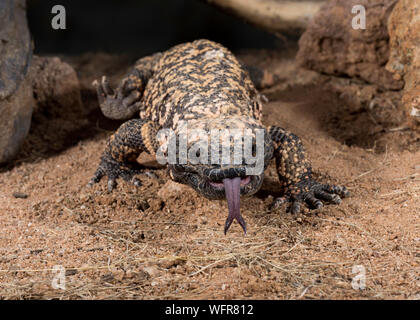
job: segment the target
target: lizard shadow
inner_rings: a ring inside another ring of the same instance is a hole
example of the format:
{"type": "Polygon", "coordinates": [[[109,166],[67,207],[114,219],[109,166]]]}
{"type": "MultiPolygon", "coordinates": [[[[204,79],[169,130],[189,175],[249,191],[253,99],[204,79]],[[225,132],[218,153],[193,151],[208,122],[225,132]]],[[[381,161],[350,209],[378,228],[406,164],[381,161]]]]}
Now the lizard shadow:
{"type": "Polygon", "coordinates": [[[32,163],[55,156],[83,141],[90,140],[101,140],[115,131],[124,121],[110,120],[103,115],[99,107],[96,91],[91,84],[94,79],[98,79],[102,74],[110,74],[110,80],[113,85],[125,74],[126,70],[134,61],[132,55],[117,55],[98,53],[90,53],[79,56],[61,56],[62,60],[71,65],[77,73],[79,80],[79,84],[76,88],[73,82],[67,87],[56,90],[52,84],[42,82],[42,92],[46,92],[39,96],[34,90],[34,98],[36,105],[33,111],[30,130],[14,160],[0,167],[0,172],[7,171],[23,163],[32,163]],[[80,103],[76,103],[74,96],[80,93],[80,103]]]}
{"type": "MultiPolygon", "coordinates": [[[[76,112],[66,112],[69,110],[61,110],[60,114],[57,111],[45,109],[35,110],[32,116],[31,128],[24,141],[22,146],[14,160],[0,168],[0,172],[7,171],[23,163],[32,163],[55,156],[76,145],[82,141],[89,139],[96,140],[103,139],[103,136],[113,133],[123,122],[110,120],[103,116],[98,106],[95,108],[91,108],[84,114],[80,114],[76,112]]],[[[82,92],[83,100],[84,104],[89,104],[96,103],[96,93],[93,99],[94,92],[82,92]]]]}

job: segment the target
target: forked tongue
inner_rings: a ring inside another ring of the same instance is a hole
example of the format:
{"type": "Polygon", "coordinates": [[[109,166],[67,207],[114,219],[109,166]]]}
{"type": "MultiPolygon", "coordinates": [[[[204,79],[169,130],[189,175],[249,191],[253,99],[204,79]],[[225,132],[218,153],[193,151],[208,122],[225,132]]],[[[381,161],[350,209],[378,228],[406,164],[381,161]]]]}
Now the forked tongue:
{"type": "Polygon", "coordinates": [[[234,219],[236,219],[243,229],[246,235],[246,223],[241,215],[240,210],[240,188],[241,178],[237,177],[232,179],[227,178],[223,179],[223,182],[225,190],[226,197],[228,204],[228,208],[229,214],[226,220],[224,230],[225,236],[234,219]]]}

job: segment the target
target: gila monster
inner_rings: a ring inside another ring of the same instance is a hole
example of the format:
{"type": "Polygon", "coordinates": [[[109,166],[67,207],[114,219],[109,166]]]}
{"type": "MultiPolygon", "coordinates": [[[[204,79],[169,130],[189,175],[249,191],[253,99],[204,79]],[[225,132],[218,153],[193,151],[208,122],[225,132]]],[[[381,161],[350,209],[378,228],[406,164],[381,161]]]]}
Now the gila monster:
{"type": "MultiPolygon", "coordinates": [[[[300,138],[277,125],[266,128],[262,125],[262,96],[258,92],[247,68],[242,65],[228,49],[217,43],[204,39],[178,45],[166,51],[139,59],[134,67],[120,83],[116,90],[112,89],[105,75],[100,81],[94,81],[101,110],[105,116],[112,119],[127,120],[108,140],[99,165],[89,185],[99,182],[103,176],[108,175],[108,188],[111,192],[116,187],[116,178],[121,178],[138,186],[142,184],[135,174],[146,174],[135,160],[142,151],[155,156],[163,143],[156,138],[160,129],[167,128],[178,134],[185,129],[185,123],[190,128],[208,131],[215,129],[238,129],[251,135],[256,144],[255,133],[257,129],[264,133],[262,151],[265,170],[271,159],[275,159],[278,176],[282,187],[282,195],[274,200],[272,207],[276,208],[285,203],[289,203],[289,210],[293,213],[300,212],[304,203],[310,208],[321,208],[324,201],[337,204],[341,203],[341,198],[350,195],[345,187],[318,183],[313,179],[311,166],[306,156],[300,138]]],[[[189,185],[200,194],[210,199],[227,198],[229,212],[224,229],[225,235],[234,219],[237,220],[246,234],[246,224],[240,213],[240,196],[252,195],[258,191],[264,179],[264,169],[260,174],[248,175],[245,169],[245,160],[233,163],[200,163],[188,161],[167,164],[169,175],[173,181],[189,185]]],[[[232,140],[222,140],[226,143],[232,144],[232,140]]],[[[192,142],[188,142],[188,147],[192,147],[192,142]]]]}

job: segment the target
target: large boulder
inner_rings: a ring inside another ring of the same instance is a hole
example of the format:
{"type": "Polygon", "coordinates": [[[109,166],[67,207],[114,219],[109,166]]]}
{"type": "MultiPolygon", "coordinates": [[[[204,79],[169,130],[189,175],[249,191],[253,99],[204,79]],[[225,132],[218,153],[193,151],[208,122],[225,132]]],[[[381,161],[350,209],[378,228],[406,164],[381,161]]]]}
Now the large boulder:
{"type": "MultiPolygon", "coordinates": [[[[77,123],[82,125],[83,121],[78,118],[83,116],[84,111],[82,105],[79,80],[75,71],[70,65],[62,61],[57,57],[32,57],[32,46],[26,19],[25,0],[5,0],[0,2],[0,137],[0,164],[7,163],[15,157],[23,143],[29,131],[34,113],[35,125],[40,125],[35,121],[41,118],[42,126],[36,128],[38,134],[48,137],[48,132],[53,126],[56,137],[67,134],[74,127],[72,123],[75,118],[79,119],[77,123]]],[[[59,144],[56,140],[50,145],[59,144]]]]}
{"type": "Polygon", "coordinates": [[[71,113],[76,116],[80,117],[85,113],[82,105],[80,83],[76,72],[72,66],[57,57],[41,57],[35,55],[32,61],[30,69],[30,76],[32,80],[33,94],[36,101],[36,105],[35,112],[41,112],[48,115],[51,118],[66,118],[66,114],[71,113]]]}
{"type": "Polygon", "coordinates": [[[413,127],[420,128],[420,2],[412,0],[400,0],[395,7],[389,19],[388,29],[390,37],[390,58],[385,68],[394,74],[394,78],[398,80],[403,79],[405,83],[402,100],[405,113],[408,118],[408,123],[413,127]]]}
{"type": "Polygon", "coordinates": [[[350,109],[354,112],[358,112],[363,109],[368,111],[374,121],[383,127],[390,129],[419,128],[420,108],[420,2],[411,0],[332,0],[325,3],[308,27],[299,42],[299,51],[297,57],[299,65],[330,77],[330,85],[349,101],[350,109]],[[351,10],[358,5],[365,6],[366,18],[366,29],[353,28],[352,23],[358,13],[351,10]]]}
{"type": "Polygon", "coordinates": [[[31,85],[30,81],[27,76],[32,54],[32,50],[31,41],[26,19],[25,4],[25,0],[2,0],[0,3],[0,164],[7,162],[15,156],[28,132],[30,127],[32,112],[34,103],[31,85]]]}
{"type": "Polygon", "coordinates": [[[87,127],[88,122],[86,109],[84,110],[81,99],[80,83],[76,72],[72,66],[57,57],[41,57],[35,55],[32,61],[30,69],[30,77],[32,81],[33,94],[36,104],[33,114],[30,133],[25,140],[24,145],[19,157],[31,159],[36,154],[50,155],[61,151],[67,147],[73,145],[90,133],[87,127]]]}
{"type": "Polygon", "coordinates": [[[387,21],[396,0],[332,0],[325,3],[309,25],[299,42],[299,51],[297,57],[298,63],[306,68],[330,75],[359,78],[368,83],[378,85],[384,89],[397,90],[403,88],[403,81],[393,78],[392,74],[384,68],[389,56],[389,37],[387,29],[387,21]],[[366,9],[366,29],[354,29],[351,24],[355,15],[351,9],[357,5],[363,5],[366,9]]]}

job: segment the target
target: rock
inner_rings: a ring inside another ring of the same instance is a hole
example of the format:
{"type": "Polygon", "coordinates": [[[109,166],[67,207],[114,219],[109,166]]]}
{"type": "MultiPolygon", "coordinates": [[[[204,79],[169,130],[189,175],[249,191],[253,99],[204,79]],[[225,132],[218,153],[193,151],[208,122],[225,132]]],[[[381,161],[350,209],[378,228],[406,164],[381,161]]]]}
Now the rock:
{"type": "Polygon", "coordinates": [[[402,95],[401,91],[386,90],[382,90],[377,86],[369,84],[365,84],[345,78],[332,77],[329,82],[326,83],[327,87],[338,94],[348,107],[350,113],[358,113],[365,109],[370,115],[372,120],[386,128],[394,128],[403,125],[406,121],[402,107],[401,99],[402,95]]]}
{"type": "Polygon", "coordinates": [[[54,118],[62,117],[64,113],[72,112],[81,116],[83,112],[79,80],[75,71],[71,66],[57,57],[44,57],[34,56],[30,69],[34,96],[36,100],[36,107],[35,112],[43,112],[54,118]]]}
{"type": "Polygon", "coordinates": [[[75,70],[69,65],[57,57],[40,57],[34,56],[30,69],[30,78],[32,82],[33,93],[36,103],[33,114],[30,134],[25,140],[23,150],[20,152],[19,157],[28,158],[33,158],[38,154],[50,155],[63,150],[68,147],[73,145],[90,134],[90,130],[87,112],[81,102],[81,95],[80,84],[75,70]]]}
{"type": "Polygon", "coordinates": [[[1,115],[0,120],[0,164],[8,162],[16,155],[26,136],[29,131],[34,103],[31,85],[27,77],[27,73],[32,54],[32,49],[30,37],[26,19],[25,4],[25,0],[5,0],[0,3],[0,111],[1,115]]]}
{"type": "Polygon", "coordinates": [[[144,272],[148,275],[148,277],[154,278],[157,277],[160,272],[155,266],[147,266],[143,268],[140,270],[144,272]]]}
{"type": "Polygon", "coordinates": [[[32,94],[32,87],[26,78],[20,85],[18,91],[10,97],[0,101],[0,111],[1,115],[0,120],[0,164],[5,163],[13,159],[17,153],[29,131],[31,122],[32,111],[35,103],[32,94]]]}
{"type": "Polygon", "coordinates": [[[18,192],[14,192],[13,195],[15,198],[24,199],[28,198],[28,195],[26,193],[18,192]]]}
{"type": "Polygon", "coordinates": [[[387,21],[396,0],[332,0],[325,3],[309,25],[299,42],[299,51],[296,59],[300,65],[306,68],[330,75],[359,78],[370,84],[374,84],[383,89],[392,90],[400,90],[403,86],[403,82],[398,79],[394,79],[392,75],[384,66],[388,60],[389,52],[389,38],[387,28],[387,21]],[[355,16],[352,12],[353,5],[363,5],[366,9],[366,30],[352,29],[352,21],[355,16]]]}
{"type": "Polygon", "coordinates": [[[191,192],[191,188],[185,185],[169,180],[164,184],[158,192],[157,194],[161,199],[165,200],[170,197],[176,197],[180,196],[184,197],[186,194],[190,194],[191,192]]]}
{"type": "MultiPolygon", "coordinates": [[[[52,127],[59,126],[54,132],[53,143],[49,146],[60,148],[58,138],[70,131],[77,125],[82,126],[87,121],[83,119],[84,111],[81,98],[80,85],[76,72],[70,65],[62,61],[57,57],[44,57],[34,56],[31,63],[28,74],[18,89],[12,96],[1,102],[0,106],[3,106],[3,114],[7,115],[1,118],[0,123],[0,130],[7,139],[0,139],[0,157],[4,162],[12,159],[17,152],[22,142],[28,133],[31,121],[31,115],[36,126],[37,122],[47,124],[52,127]],[[17,108],[14,106],[22,106],[22,108],[17,108]],[[14,122],[9,120],[14,118],[14,122]]],[[[45,137],[50,138],[51,134],[47,135],[48,127],[43,127],[38,129],[38,133],[46,131],[45,137]]]]}
{"type": "Polygon", "coordinates": [[[32,49],[30,35],[26,19],[26,11],[25,0],[3,0],[0,4],[0,100],[3,100],[13,95],[24,80],[29,66],[32,54],[32,49]]]}
{"type": "Polygon", "coordinates": [[[390,57],[386,69],[394,74],[394,78],[399,79],[404,79],[405,83],[403,91],[402,104],[410,126],[420,128],[420,2],[411,0],[399,0],[391,14],[388,23],[388,30],[390,37],[390,57]]]}
{"type": "Polygon", "coordinates": [[[419,38],[420,30],[419,8],[420,4],[410,0],[330,0],[323,6],[299,41],[299,51],[297,55],[297,60],[300,65],[328,76],[329,80],[327,85],[338,93],[347,102],[351,112],[367,111],[376,124],[388,129],[405,128],[414,122],[406,119],[420,119],[420,74],[420,42],[419,38]],[[363,5],[366,10],[366,29],[353,29],[352,21],[356,14],[351,12],[354,5],[363,5]]]}

